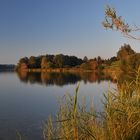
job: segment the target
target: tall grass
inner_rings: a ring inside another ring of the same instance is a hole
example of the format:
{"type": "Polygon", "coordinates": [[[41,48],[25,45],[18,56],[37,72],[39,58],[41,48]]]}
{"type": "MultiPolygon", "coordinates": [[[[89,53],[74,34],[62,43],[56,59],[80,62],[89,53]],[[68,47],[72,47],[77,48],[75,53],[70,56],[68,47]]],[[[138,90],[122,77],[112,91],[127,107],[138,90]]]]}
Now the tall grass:
{"type": "Polygon", "coordinates": [[[65,140],[139,140],[140,138],[140,69],[138,72],[135,80],[130,82],[130,83],[125,82],[121,84],[117,90],[112,92],[113,91],[109,90],[107,96],[105,96],[106,100],[104,104],[104,111],[100,114],[102,115],[97,114],[92,105],[89,111],[86,107],[86,103],[84,101],[83,103],[79,105],[77,101],[78,92],[79,84],[78,86],[73,97],[68,95],[63,98],[61,103],[60,105],[60,109],[54,121],[51,116],[45,124],[44,122],[43,135],[45,140],[56,140],[60,139],[65,140]]]}

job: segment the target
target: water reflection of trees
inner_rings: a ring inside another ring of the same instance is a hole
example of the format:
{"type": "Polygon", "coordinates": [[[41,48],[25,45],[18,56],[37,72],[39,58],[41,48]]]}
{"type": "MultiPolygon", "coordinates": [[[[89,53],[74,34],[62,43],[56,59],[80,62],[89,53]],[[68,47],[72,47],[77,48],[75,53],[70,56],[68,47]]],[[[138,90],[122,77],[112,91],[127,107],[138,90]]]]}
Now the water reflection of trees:
{"type": "Polygon", "coordinates": [[[81,78],[78,74],[68,73],[41,73],[41,77],[42,83],[46,84],[47,85],[55,85],[62,86],[66,84],[74,84],[79,81],[81,80],[81,78]]]}
{"type": "Polygon", "coordinates": [[[67,73],[69,72],[65,73],[50,73],[40,72],[42,73],[36,72],[37,73],[33,72],[24,72],[26,71],[18,73],[17,74],[19,78],[22,82],[27,83],[33,84],[35,83],[48,86],[49,85],[54,85],[61,86],[69,84],[74,84],[78,82],[79,81],[84,81],[84,83],[90,82],[91,83],[96,82],[100,83],[102,81],[112,81],[112,78],[110,76],[106,75],[105,75],[102,73],[94,73],[96,72],[92,73],[67,73]]]}

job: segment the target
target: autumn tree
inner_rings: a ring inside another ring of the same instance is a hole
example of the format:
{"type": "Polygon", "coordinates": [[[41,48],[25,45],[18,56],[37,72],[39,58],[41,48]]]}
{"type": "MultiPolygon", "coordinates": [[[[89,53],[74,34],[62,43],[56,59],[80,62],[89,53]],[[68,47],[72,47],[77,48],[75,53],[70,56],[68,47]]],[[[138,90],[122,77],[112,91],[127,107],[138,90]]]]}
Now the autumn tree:
{"type": "Polygon", "coordinates": [[[55,56],[54,59],[54,60],[56,67],[61,68],[64,66],[64,56],[61,54],[59,54],[55,56]]]}
{"type": "Polygon", "coordinates": [[[28,67],[29,59],[26,57],[20,59],[17,67],[21,69],[27,69],[28,67]]]}
{"type": "Polygon", "coordinates": [[[131,47],[129,44],[125,44],[122,46],[121,47],[117,53],[117,58],[121,60],[127,59],[130,55],[135,54],[135,52],[131,47]]]}
{"type": "Polygon", "coordinates": [[[136,54],[131,55],[128,60],[128,62],[127,62],[129,67],[129,71],[133,71],[138,69],[140,65],[140,53],[134,53],[136,54]]]}
{"type": "Polygon", "coordinates": [[[47,58],[44,56],[43,55],[41,62],[41,68],[44,69],[47,67],[47,58]]]}

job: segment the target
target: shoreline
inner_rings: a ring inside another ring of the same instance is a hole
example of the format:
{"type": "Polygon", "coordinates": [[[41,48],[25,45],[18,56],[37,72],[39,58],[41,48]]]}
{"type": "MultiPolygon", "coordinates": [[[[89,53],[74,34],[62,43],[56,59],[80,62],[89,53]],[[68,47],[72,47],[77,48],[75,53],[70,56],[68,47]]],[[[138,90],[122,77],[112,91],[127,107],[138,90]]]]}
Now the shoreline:
{"type": "Polygon", "coordinates": [[[119,69],[115,69],[113,70],[109,68],[106,68],[101,71],[95,70],[86,70],[78,68],[62,68],[48,69],[43,69],[37,68],[39,69],[35,68],[36,69],[31,68],[33,69],[19,69],[16,71],[21,72],[30,72],[28,73],[32,72],[30,73],[34,72],[32,73],[36,72],[40,73],[44,72],[42,73],[48,73],[46,72],[51,73],[51,72],[58,73],[66,73],[64,72],[73,73],[103,73],[103,74],[111,76],[113,80],[117,80],[119,78],[117,78],[120,73],[121,73],[119,69]]]}
{"type": "Polygon", "coordinates": [[[62,68],[48,69],[43,69],[37,68],[39,69],[19,69],[16,71],[23,72],[25,71],[26,72],[97,72],[97,70],[87,70],[76,68],[62,68]]]}

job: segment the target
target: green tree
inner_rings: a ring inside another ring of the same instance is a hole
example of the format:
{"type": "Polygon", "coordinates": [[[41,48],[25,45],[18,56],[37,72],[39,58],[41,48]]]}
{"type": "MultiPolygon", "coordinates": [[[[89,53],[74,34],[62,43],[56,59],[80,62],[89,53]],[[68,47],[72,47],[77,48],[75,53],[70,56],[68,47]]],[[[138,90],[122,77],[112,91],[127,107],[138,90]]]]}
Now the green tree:
{"type": "Polygon", "coordinates": [[[102,60],[100,56],[99,57],[98,55],[97,60],[98,65],[102,64],[102,60]]]}
{"type": "Polygon", "coordinates": [[[114,56],[109,59],[111,63],[117,61],[119,59],[115,56],[114,56]]]}
{"type": "Polygon", "coordinates": [[[36,68],[36,57],[32,56],[29,58],[29,68],[36,68]]]}
{"type": "Polygon", "coordinates": [[[127,62],[129,67],[129,71],[133,71],[138,70],[138,69],[140,65],[140,53],[136,53],[136,54],[131,55],[128,60],[128,62],[127,62]]]}
{"type": "Polygon", "coordinates": [[[23,57],[25,58],[21,58],[19,61],[19,64],[23,63],[28,64],[29,59],[27,57],[23,57]]]}
{"type": "Polygon", "coordinates": [[[84,56],[83,61],[85,62],[89,61],[88,60],[87,56],[84,56]]]}
{"type": "Polygon", "coordinates": [[[54,56],[55,55],[51,55],[47,54],[46,57],[47,61],[49,62],[53,62],[54,56]]]}
{"type": "Polygon", "coordinates": [[[125,45],[121,47],[117,53],[117,58],[121,60],[128,59],[129,56],[135,54],[135,52],[131,47],[129,44],[123,44],[125,45]]]}
{"type": "Polygon", "coordinates": [[[36,57],[36,68],[41,68],[41,61],[43,56],[40,56],[36,57]]]}
{"type": "Polygon", "coordinates": [[[46,68],[55,68],[55,65],[51,62],[49,61],[47,64],[46,68]]]}
{"type": "Polygon", "coordinates": [[[119,66],[122,71],[126,73],[129,71],[128,66],[128,61],[124,59],[123,58],[120,62],[120,65],[119,66]]]}
{"type": "Polygon", "coordinates": [[[56,67],[61,68],[63,68],[64,64],[64,55],[63,54],[59,54],[55,56],[54,59],[54,60],[56,67]]]}

